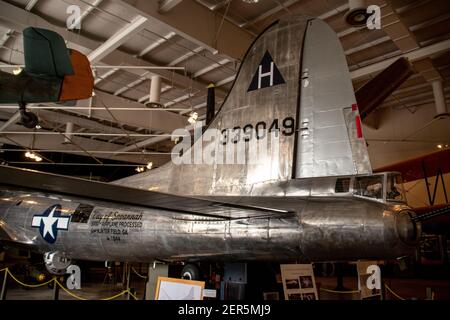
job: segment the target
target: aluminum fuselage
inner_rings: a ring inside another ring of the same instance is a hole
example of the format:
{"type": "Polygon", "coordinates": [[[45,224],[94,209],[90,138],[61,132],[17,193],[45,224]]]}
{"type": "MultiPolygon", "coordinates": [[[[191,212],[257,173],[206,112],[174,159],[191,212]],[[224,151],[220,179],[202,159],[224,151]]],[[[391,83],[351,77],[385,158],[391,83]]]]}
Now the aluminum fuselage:
{"type": "MultiPolygon", "coordinates": [[[[241,204],[275,207],[281,209],[289,209],[292,213],[276,216],[225,220],[220,218],[209,218],[169,211],[80,198],[1,186],[0,197],[0,222],[16,232],[16,237],[10,240],[29,245],[41,252],[58,251],[73,259],[149,262],[158,259],[171,261],[180,260],[217,260],[240,261],[252,260],[305,261],[321,261],[387,258],[393,258],[411,253],[411,243],[414,239],[408,219],[401,220],[408,208],[402,203],[387,203],[355,196],[350,192],[329,194],[325,190],[333,191],[336,178],[295,180],[283,184],[284,196],[248,197],[226,197],[228,201],[241,204]],[[57,230],[57,242],[48,244],[32,224],[33,218],[55,204],[61,205],[61,215],[72,217],[67,230],[57,230]],[[77,209],[80,205],[91,209],[89,215],[80,220],[77,209]]],[[[222,197],[211,197],[218,201],[222,197]]]]}

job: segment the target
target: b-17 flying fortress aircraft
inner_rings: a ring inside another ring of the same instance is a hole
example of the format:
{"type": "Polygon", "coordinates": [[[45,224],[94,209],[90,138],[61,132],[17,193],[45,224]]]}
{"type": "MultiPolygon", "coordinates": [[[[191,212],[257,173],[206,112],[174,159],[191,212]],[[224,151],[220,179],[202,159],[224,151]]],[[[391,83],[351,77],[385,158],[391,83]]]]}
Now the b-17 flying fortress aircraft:
{"type": "Polygon", "coordinates": [[[178,159],[156,169],[110,183],[96,182],[4,166],[0,168],[0,240],[25,245],[54,258],[137,262],[168,261],[242,261],[259,260],[282,261],[340,261],[395,258],[413,253],[422,228],[414,219],[415,213],[406,204],[399,174],[390,172],[373,174],[364,138],[357,104],[343,50],[335,32],[323,20],[301,16],[288,16],[268,27],[254,42],[246,54],[228,96],[207,129],[220,134],[218,139],[197,138],[191,147],[176,146],[182,149],[178,159]],[[235,152],[240,145],[244,161],[231,163],[218,157],[208,158],[211,151],[235,152]],[[277,138],[267,142],[267,152],[258,155],[256,161],[247,161],[253,154],[250,146],[256,141],[270,136],[277,138]],[[196,157],[202,161],[190,161],[196,157]]]}

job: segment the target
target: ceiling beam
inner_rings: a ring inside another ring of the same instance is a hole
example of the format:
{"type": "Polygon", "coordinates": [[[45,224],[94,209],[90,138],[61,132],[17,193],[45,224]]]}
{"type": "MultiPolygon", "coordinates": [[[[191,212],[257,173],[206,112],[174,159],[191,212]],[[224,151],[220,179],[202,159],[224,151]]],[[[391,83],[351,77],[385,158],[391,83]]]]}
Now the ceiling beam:
{"type": "Polygon", "coordinates": [[[148,17],[150,24],[153,20],[156,23],[164,26],[170,30],[195,43],[213,53],[219,52],[233,59],[242,59],[254,37],[246,30],[242,29],[225,19],[222,25],[219,37],[217,34],[222,18],[219,13],[212,11],[195,1],[183,1],[169,12],[162,14],[159,11],[159,6],[157,1],[140,0],[116,0],[115,2],[121,4],[127,11],[148,17]]]}
{"type": "Polygon", "coordinates": [[[223,59],[218,62],[210,65],[200,70],[199,70],[193,74],[193,78],[196,78],[218,68],[219,68],[231,62],[229,59],[223,59]]]}
{"type": "Polygon", "coordinates": [[[372,41],[371,41],[355,47],[353,47],[345,51],[344,54],[347,56],[355,53],[372,47],[392,40],[391,39],[389,36],[385,36],[372,41]]]}
{"type": "MultiPolygon", "coordinates": [[[[148,101],[150,97],[150,94],[148,94],[144,96],[140,98],[139,98],[138,102],[141,103],[142,103],[146,104],[148,101]]],[[[161,90],[161,94],[173,88],[172,86],[168,85],[164,86],[161,90]]]]}
{"type": "Polygon", "coordinates": [[[189,93],[182,96],[176,98],[164,104],[165,109],[166,108],[171,106],[189,99],[194,96],[193,95],[192,93],[189,93]]]}
{"type": "Polygon", "coordinates": [[[352,81],[383,70],[398,59],[398,58],[403,57],[408,58],[412,62],[435,55],[443,52],[450,51],[450,39],[443,41],[439,42],[426,47],[421,48],[387,59],[386,60],[363,67],[350,72],[352,81]]]}
{"type": "MultiPolygon", "coordinates": [[[[135,154],[121,154],[117,153],[114,157],[109,153],[100,153],[102,151],[117,151],[123,147],[118,144],[114,144],[97,140],[80,137],[73,137],[72,139],[75,144],[64,144],[64,134],[58,135],[37,135],[9,134],[0,136],[0,143],[9,144],[13,144],[21,147],[45,150],[57,150],[58,152],[89,156],[89,154],[82,150],[96,151],[99,152],[98,154],[91,154],[98,158],[110,159],[145,164],[151,161],[155,166],[159,166],[170,160],[170,154],[156,154],[136,156],[135,154]]],[[[23,131],[24,127],[17,125],[12,125],[11,130],[23,131]]],[[[4,124],[4,122],[0,122],[0,126],[4,124]]]]}
{"type": "Polygon", "coordinates": [[[215,84],[215,87],[219,87],[224,85],[235,80],[236,75],[232,75],[232,76],[226,78],[219,81],[215,84]]]}
{"type": "Polygon", "coordinates": [[[19,110],[12,115],[10,117],[8,121],[4,122],[3,123],[0,127],[0,133],[3,131],[5,131],[11,126],[15,124],[21,117],[19,110]]]}
{"type": "MultiPolygon", "coordinates": [[[[392,4],[384,0],[378,0],[383,6],[381,10],[381,24],[382,28],[395,44],[403,53],[420,48],[420,45],[413,33],[414,27],[408,26],[407,22],[402,17],[397,11],[392,2],[392,4]]],[[[443,79],[438,69],[434,65],[430,55],[421,59],[416,59],[413,63],[415,70],[421,74],[427,82],[442,81],[443,79]]]]}
{"type": "Polygon", "coordinates": [[[29,2],[28,0],[27,6],[26,4],[25,10],[30,11],[33,9],[36,4],[37,4],[38,0],[30,0],[29,2]]]}
{"type": "MultiPolygon", "coordinates": [[[[30,21],[34,21],[36,25],[56,32],[65,35],[69,45],[82,52],[90,52],[98,48],[102,43],[91,39],[77,33],[67,33],[66,29],[52,24],[37,15],[0,0],[0,19],[12,26],[17,30],[22,30],[29,26],[30,21]]],[[[192,81],[191,78],[169,70],[152,70],[152,73],[159,75],[177,87],[184,89],[193,88],[191,89],[206,91],[207,83],[203,83],[199,81],[192,81]]],[[[132,56],[119,50],[115,50],[102,60],[103,63],[114,66],[123,65],[133,65],[147,67],[151,67],[155,65],[144,60],[132,56]]],[[[127,69],[127,71],[140,77],[147,71],[143,69],[127,69]]],[[[217,90],[215,94],[219,97],[224,97],[227,93],[223,90],[217,90]]],[[[152,3],[155,1],[148,1],[152,3]]]]}
{"type": "Polygon", "coordinates": [[[161,0],[159,3],[159,12],[162,13],[166,13],[173,9],[176,6],[182,2],[182,0],[161,0]]]}
{"type": "Polygon", "coordinates": [[[9,39],[14,32],[14,30],[12,29],[8,29],[5,33],[0,40],[0,47],[3,47],[9,39]]]}
{"type": "MultiPolygon", "coordinates": [[[[107,93],[96,89],[95,94],[91,99],[81,100],[77,101],[76,107],[83,107],[83,110],[71,109],[69,106],[65,111],[76,114],[80,114],[87,117],[92,117],[101,120],[108,121],[122,125],[126,125],[161,131],[169,133],[178,128],[184,127],[187,123],[187,119],[181,115],[161,109],[147,109],[143,103],[139,103],[134,101],[107,93]],[[125,110],[112,110],[115,108],[124,108],[125,110]],[[103,109],[101,110],[88,108],[97,107],[103,109]],[[104,109],[109,107],[109,111],[104,109]],[[138,111],[134,109],[143,110],[138,111]],[[133,110],[127,110],[129,108],[133,110]]],[[[17,105],[12,109],[5,105],[1,105],[0,110],[4,109],[17,110],[17,105]]],[[[51,104],[43,104],[44,107],[52,108],[51,104]]],[[[61,109],[65,110],[64,106],[58,105],[61,109]]],[[[165,91],[170,89],[165,87],[165,91]]],[[[38,112],[42,112],[40,108],[38,112]]]]}
{"type": "MultiPolygon", "coordinates": [[[[162,109],[147,109],[144,104],[125,99],[121,97],[110,94],[97,90],[95,95],[92,99],[92,106],[99,107],[106,107],[110,110],[100,110],[96,109],[90,110],[72,110],[71,112],[103,120],[114,122],[118,120],[120,124],[160,131],[167,132],[169,133],[178,128],[185,127],[187,120],[185,117],[172,112],[166,111],[162,109]],[[111,110],[115,107],[127,108],[131,108],[135,111],[119,110],[111,110]],[[133,109],[142,109],[142,111],[137,111],[133,109]]],[[[78,106],[86,106],[86,99],[78,102],[78,106]]]]}
{"type": "MultiPolygon", "coordinates": [[[[119,95],[129,90],[147,80],[148,80],[147,78],[143,77],[140,78],[128,84],[121,88],[120,88],[114,92],[114,95],[119,95]]],[[[151,72],[148,72],[143,75],[146,75],[150,73],[151,72]]]]}
{"type": "Polygon", "coordinates": [[[39,118],[50,123],[64,124],[70,122],[79,127],[86,128],[94,131],[98,131],[108,133],[136,133],[136,132],[110,126],[103,124],[93,120],[82,118],[78,116],[71,115],[63,113],[46,110],[39,110],[37,113],[39,118]]]}
{"type": "Polygon", "coordinates": [[[143,29],[144,25],[147,21],[147,18],[141,16],[137,16],[132,22],[126,25],[118,31],[111,37],[88,55],[88,59],[93,63],[101,60],[124,43],[132,36],[143,29]]]}
{"type": "Polygon", "coordinates": [[[175,59],[168,64],[169,68],[170,67],[174,66],[188,59],[198,53],[199,53],[204,50],[204,48],[200,46],[175,59]]]}
{"type": "MultiPolygon", "coordinates": [[[[158,137],[152,137],[134,144],[117,150],[117,152],[128,152],[136,150],[138,148],[147,148],[153,145],[170,139],[170,137],[164,136],[160,136],[158,137]]],[[[184,128],[185,130],[190,131],[194,128],[192,124],[190,124],[184,128]]]]}
{"type": "Polygon", "coordinates": [[[101,75],[97,75],[95,79],[94,84],[96,85],[102,81],[106,79],[116,73],[116,72],[120,70],[116,68],[105,72],[105,73],[101,75]]]}
{"type": "Polygon", "coordinates": [[[76,25],[80,23],[92,12],[104,1],[102,0],[95,0],[94,3],[91,4],[80,16],[76,21],[75,19],[74,25],[76,25]]]}
{"type": "Polygon", "coordinates": [[[155,49],[175,36],[177,34],[174,32],[169,32],[168,34],[154,42],[140,52],[140,53],[136,56],[141,57],[147,54],[151,51],[155,49]]]}
{"type": "Polygon", "coordinates": [[[300,1],[298,0],[287,0],[287,1],[282,4],[283,5],[280,4],[275,7],[274,8],[267,11],[253,19],[249,21],[246,21],[238,26],[242,28],[267,18],[277,13],[285,8],[287,8],[296,3],[300,1]]]}

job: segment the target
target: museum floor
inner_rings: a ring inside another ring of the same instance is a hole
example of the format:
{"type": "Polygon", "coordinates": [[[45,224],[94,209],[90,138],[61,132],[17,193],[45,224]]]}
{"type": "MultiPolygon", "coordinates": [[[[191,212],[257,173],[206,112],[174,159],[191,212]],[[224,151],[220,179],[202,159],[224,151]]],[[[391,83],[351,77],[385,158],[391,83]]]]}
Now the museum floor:
{"type": "MultiPolygon", "coordinates": [[[[434,299],[439,300],[450,300],[450,279],[433,280],[401,279],[383,279],[390,283],[390,287],[396,294],[405,299],[417,299],[421,300],[426,299],[426,291],[427,287],[431,288],[434,293],[434,299]]],[[[25,289],[14,284],[10,283],[7,294],[7,300],[28,300],[32,299],[43,300],[53,300],[53,289],[46,286],[41,288],[25,289]]],[[[93,300],[105,298],[113,296],[123,291],[121,287],[103,283],[89,283],[83,285],[82,290],[78,291],[74,291],[75,294],[89,300],[93,300]]],[[[335,289],[337,279],[329,277],[316,277],[316,281],[320,296],[320,300],[358,300],[359,294],[340,293],[340,294],[322,290],[325,289],[335,289]]],[[[134,288],[138,298],[142,299],[144,295],[144,281],[137,281],[132,283],[130,287],[134,288]]],[[[346,289],[353,290],[357,288],[357,280],[353,277],[344,277],[344,285],[346,289]]],[[[59,291],[59,300],[73,300],[76,299],[62,290],[59,291]]],[[[398,300],[391,293],[385,297],[389,300],[398,300]]],[[[122,300],[127,299],[125,294],[116,299],[122,300]]]]}

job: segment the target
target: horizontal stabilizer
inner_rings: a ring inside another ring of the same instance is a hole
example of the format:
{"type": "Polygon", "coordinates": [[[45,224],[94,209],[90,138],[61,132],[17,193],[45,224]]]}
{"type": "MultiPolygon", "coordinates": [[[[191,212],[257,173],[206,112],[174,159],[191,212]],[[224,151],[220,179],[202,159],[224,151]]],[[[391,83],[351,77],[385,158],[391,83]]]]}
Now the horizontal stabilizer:
{"type": "Polygon", "coordinates": [[[25,72],[29,74],[38,75],[43,75],[57,77],[61,78],[67,75],[73,75],[74,73],[69,54],[64,39],[57,33],[50,30],[32,27],[29,27],[23,30],[24,55],[25,59],[25,72]]]}
{"type": "Polygon", "coordinates": [[[292,213],[289,211],[262,207],[241,205],[223,202],[190,197],[179,196],[157,192],[131,188],[113,184],[93,181],[59,175],[45,173],[26,169],[15,168],[6,166],[0,166],[0,182],[4,187],[11,186],[19,188],[33,189],[39,191],[49,192],[106,201],[169,211],[182,214],[208,217],[216,219],[224,219],[228,220],[261,217],[286,215],[292,213]]]}

